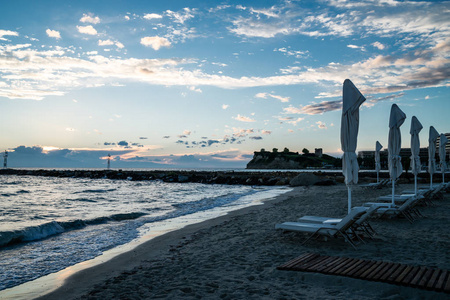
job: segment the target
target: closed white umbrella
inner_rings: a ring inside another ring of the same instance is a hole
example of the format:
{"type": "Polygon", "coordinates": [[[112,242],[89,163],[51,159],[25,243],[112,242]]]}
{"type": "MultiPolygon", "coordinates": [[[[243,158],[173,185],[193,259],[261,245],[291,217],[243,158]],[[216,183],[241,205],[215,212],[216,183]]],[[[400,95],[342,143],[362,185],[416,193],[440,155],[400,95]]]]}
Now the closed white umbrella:
{"type": "Polygon", "coordinates": [[[351,209],[351,186],[358,183],[358,172],[359,168],[355,151],[357,147],[357,139],[359,127],[359,107],[366,99],[349,79],[345,79],[343,86],[343,106],[341,124],[341,148],[344,153],[342,160],[342,168],[345,178],[345,182],[348,188],[348,213],[351,209]]]}
{"type": "Polygon", "coordinates": [[[430,175],[430,188],[433,188],[432,184],[433,182],[433,174],[435,173],[436,169],[435,154],[436,156],[436,141],[439,136],[439,134],[433,126],[430,126],[429,135],[429,140],[428,154],[429,158],[428,165],[428,171],[430,175]]]}
{"type": "Polygon", "coordinates": [[[420,147],[419,132],[422,130],[423,126],[415,116],[413,116],[411,122],[410,135],[411,133],[411,161],[412,171],[414,175],[415,189],[415,195],[417,195],[417,176],[420,171],[421,167],[421,164],[419,155],[420,151],[420,147]]]}
{"type": "Polygon", "coordinates": [[[380,150],[384,147],[378,142],[380,141],[377,141],[375,147],[375,167],[377,174],[377,183],[379,183],[379,172],[381,169],[380,154],[380,150]]]}
{"type": "Polygon", "coordinates": [[[448,141],[447,137],[442,133],[441,133],[440,137],[439,152],[440,161],[442,176],[443,184],[445,183],[445,179],[446,161],[446,150],[445,148],[448,141]]]}
{"type": "Polygon", "coordinates": [[[399,155],[401,148],[401,137],[400,126],[405,122],[406,116],[404,112],[394,103],[391,108],[389,124],[388,149],[388,161],[390,177],[392,182],[392,205],[396,204],[394,203],[395,188],[395,182],[397,178],[401,175],[403,171],[401,163],[401,158],[399,155]]]}

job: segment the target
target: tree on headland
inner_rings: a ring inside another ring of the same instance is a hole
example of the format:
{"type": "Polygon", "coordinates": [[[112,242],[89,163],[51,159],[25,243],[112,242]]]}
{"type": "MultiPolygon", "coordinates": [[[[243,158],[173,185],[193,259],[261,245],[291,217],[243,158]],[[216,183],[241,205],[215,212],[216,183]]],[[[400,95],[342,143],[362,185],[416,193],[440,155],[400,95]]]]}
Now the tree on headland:
{"type": "Polygon", "coordinates": [[[302,153],[305,154],[309,154],[310,153],[308,149],[304,148],[303,147],[302,153]]]}
{"type": "Polygon", "coordinates": [[[286,146],[283,151],[283,153],[289,153],[290,152],[288,148],[286,146]]]}
{"type": "Polygon", "coordinates": [[[277,148],[273,148],[272,151],[274,153],[278,153],[278,149],[277,148]]]}

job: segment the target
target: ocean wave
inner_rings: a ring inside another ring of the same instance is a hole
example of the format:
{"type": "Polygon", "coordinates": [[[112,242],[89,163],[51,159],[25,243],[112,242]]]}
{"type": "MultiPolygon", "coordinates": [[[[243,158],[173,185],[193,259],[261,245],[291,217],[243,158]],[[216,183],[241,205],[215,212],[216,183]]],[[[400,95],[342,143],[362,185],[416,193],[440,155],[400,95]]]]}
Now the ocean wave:
{"type": "Polygon", "coordinates": [[[30,193],[30,191],[26,190],[22,190],[24,189],[20,190],[16,192],[17,194],[30,193]]]}
{"type": "Polygon", "coordinates": [[[229,193],[227,194],[215,197],[209,197],[203,198],[199,200],[180,203],[172,204],[173,207],[184,212],[191,212],[202,211],[211,209],[215,207],[226,205],[235,201],[250,193],[240,194],[229,193]]]}
{"type": "Polygon", "coordinates": [[[71,201],[75,201],[86,202],[90,202],[94,203],[97,202],[97,201],[93,199],[83,198],[78,198],[76,199],[68,199],[71,201]]]}
{"type": "Polygon", "coordinates": [[[75,192],[72,194],[89,193],[104,193],[111,192],[117,190],[116,188],[111,188],[113,189],[91,189],[75,192]]]}
{"type": "Polygon", "coordinates": [[[85,220],[61,221],[53,221],[35,226],[28,227],[20,230],[0,232],[0,247],[26,242],[41,240],[51,236],[72,230],[79,229],[91,225],[96,225],[114,221],[118,222],[123,221],[136,219],[147,214],[140,212],[133,212],[131,213],[121,213],[108,216],[85,220]]]}

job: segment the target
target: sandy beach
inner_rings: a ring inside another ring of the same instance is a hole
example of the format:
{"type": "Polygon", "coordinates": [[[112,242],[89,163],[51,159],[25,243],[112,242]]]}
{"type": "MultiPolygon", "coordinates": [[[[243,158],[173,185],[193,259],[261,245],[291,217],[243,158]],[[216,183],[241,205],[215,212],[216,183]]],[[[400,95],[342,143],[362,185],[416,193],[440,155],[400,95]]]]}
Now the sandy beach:
{"type": "MultiPolygon", "coordinates": [[[[334,276],[302,272],[280,271],[276,267],[306,252],[316,252],[320,254],[389,261],[407,264],[450,269],[450,234],[445,225],[450,223],[450,194],[445,194],[443,200],[436,200],[436,207],[422,207],[421,211],[425,217],[411,224],[406,219],[372,219],[370,223],[378,233],[374,240],[368,240],[366,244],[359,244],[357,251],[341,239],[315,240],[305,245],[300,245],[307,236],[297,233],[287,233],[273,229],[276,223],[295,220],[304,215],[340,217],[347,213],[347,190],[344,184],[333,186],[297,187],[292,191],[262,205],[246,208],[212,220],[189,226],[156,238],[101,265],[77,273],[68,279],[62,287],[40,299],[283,299],[449,299],[447,294],[388,284],[334,276]]],[[[375,200],[378,196],[390,194],[390,188],[376,190],[359,188],[353,190],[353,205],[375,200]]],[[[411,189],[414,185],[402,184],[396,191],[411,189]]]]}

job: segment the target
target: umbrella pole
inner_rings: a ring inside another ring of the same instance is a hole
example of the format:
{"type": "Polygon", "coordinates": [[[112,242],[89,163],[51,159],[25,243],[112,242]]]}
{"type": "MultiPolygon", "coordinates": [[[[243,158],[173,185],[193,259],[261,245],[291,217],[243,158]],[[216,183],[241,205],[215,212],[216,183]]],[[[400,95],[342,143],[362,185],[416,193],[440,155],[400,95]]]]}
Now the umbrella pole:
{"type": "Polygon", "coordinates": [[[377,183],[379,183],[379,171],[377,169],[377,183]]]}
{"type": "Polygon", "coordinates": [[[415,189],[415,196],[417,196],[417,176],[415,173],[414,177],[415,189]]]}
{"type": "Polygon", "coordinates": [[[431,173],[430,174],[430,189],[434,188],[433,187],[432,183],[433,181],[433,177],[431,173]]]}
{"type": "Polygon", "coordinates": [[[351,189],[350,185],[347,185],[348,189],[348,213],[350,213],[351,209],[351,189]]]}
{"type": "Polygon", "coordinates": [[[396,205],[395,204],[394,196],[395,194],[395,180],[392,180],[392,206],[396,205]]]}

